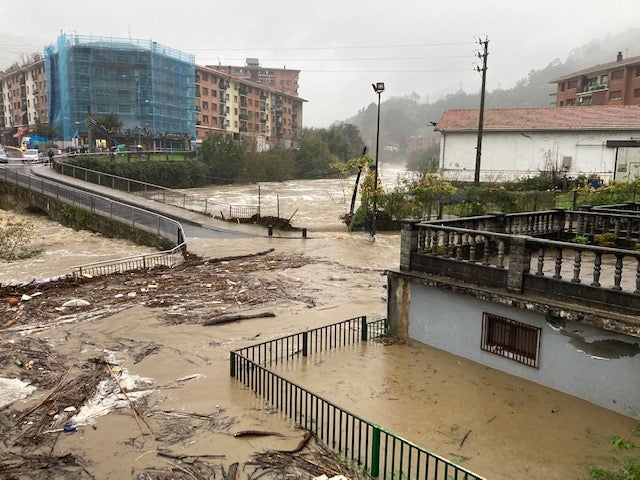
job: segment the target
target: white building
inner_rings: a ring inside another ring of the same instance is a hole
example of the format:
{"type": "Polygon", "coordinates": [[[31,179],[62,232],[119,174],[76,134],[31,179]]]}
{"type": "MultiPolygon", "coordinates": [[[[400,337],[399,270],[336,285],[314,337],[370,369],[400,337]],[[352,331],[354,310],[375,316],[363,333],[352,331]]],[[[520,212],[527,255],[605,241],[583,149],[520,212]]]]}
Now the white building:
{"type": "MultiPolygon", "coordinates": [[[[480,171],[480,181],[502,181],[538,175],[542,171],[554,171],[564,173],[569,177],[583,176],[595,176],[607,183],[612,180],[628,181],[640,177],[640,106],[582,106],[584,107],[491,109],[484,110],[480,171]]],[[[447,110],[437,124],[435,130],[441,132],[440,166],[445,176],[451,180],[470,181],[474,179],[478,136],[479,110],[447,110]]]]}

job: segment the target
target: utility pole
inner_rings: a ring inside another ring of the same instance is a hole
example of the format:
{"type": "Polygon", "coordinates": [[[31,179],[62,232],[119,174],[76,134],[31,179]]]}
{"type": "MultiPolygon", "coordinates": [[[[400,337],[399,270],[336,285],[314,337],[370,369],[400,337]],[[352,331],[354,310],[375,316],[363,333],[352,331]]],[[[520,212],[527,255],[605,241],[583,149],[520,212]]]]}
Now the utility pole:
{"type": "Polygon", "coordinates": [[[480,100],[479,121],[476,154],[474,185],[479,185],[480,177],[481,155],[482,143],[484,110],[486,83],[487,62],[488,52],[488,45],[489,41],[487,37],[483,40],[478,38],[478,42],[482,48],[482,51],[477,52],[477,56],[482,60],[482,66],[476,66],[476,70],[482,74],[481,96],[480,100]]]}

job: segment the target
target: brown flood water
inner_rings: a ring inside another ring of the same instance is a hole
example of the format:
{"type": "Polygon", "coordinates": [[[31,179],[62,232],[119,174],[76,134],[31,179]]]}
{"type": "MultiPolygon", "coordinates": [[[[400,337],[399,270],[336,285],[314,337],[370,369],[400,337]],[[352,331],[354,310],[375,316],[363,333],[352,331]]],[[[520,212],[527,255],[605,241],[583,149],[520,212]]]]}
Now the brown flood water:
{"type": "MultiPolygon", "coordinates": [[[[111,350],[129,373],[147,378],[145,404],[149,428],[135,419],[128,406],[99,417],[72,433],[59,435],[54,454],[72,452],[86,459],[95,478],[114,479],[130,478],[147,467],[168,465],[169,460],[156,454],[161,450],[174,454],[219,456],[219,463],[245,462],[254,451],[294,448],[302,437],[300,431],[229,377],[229,351],[253,343],[360,315],[381,319],[386,313],[385,269],[397,266],[399,259],[399,236],[380,234],[372,244],[366,234],[312,231],[309,239],[190,240],[190,251],[208,258],[261,251],[270,248],[286,252],[300,252],[313,261],[298,269],[254,273],[258,275],[274,275],[314,296],[316,303],[311,309],[307,304],[267,305],[256,310],[274,312],[276,316],[210,327],[166,324],[160,310],[137,306],[100,320],[69,324],[31,334],[54,343],[59,350],[74,356],[77,364],[111,350]],[[233,433],[245,430],[280,431],[284,436],[236,438],[233,433]],[[181,414],[184,418],[215,417],[216,425],[193,422],[190,430],[175,421],[181,414]],[[156,349],[136,364],[135,354],[148,345],[156,349]]],[[[371,344],[310,359],[301,369],[287,370],[287,376],[339,405],[477,473],[491,479],[589,479],[588,467],[595,465],[611,468],[629,453],[611,445],[615,436],[640,444],[638,420],[622,416],[561,393],[528,382],[416,343],[371,344]]],[[[115,257],[133,254],[131,244],[100,238],[88,248],[88,239],[58,226],[45,236],[60,239],[61,265],[49,259],[45,263],[32,262],[28,267],[0,264],[0,282],[19,277],[26,269],[28,278],[41,278],[63,273],[69,264],[86,263],[81,258],[85,249],[100,253],[100,244],[115,257]]]]}

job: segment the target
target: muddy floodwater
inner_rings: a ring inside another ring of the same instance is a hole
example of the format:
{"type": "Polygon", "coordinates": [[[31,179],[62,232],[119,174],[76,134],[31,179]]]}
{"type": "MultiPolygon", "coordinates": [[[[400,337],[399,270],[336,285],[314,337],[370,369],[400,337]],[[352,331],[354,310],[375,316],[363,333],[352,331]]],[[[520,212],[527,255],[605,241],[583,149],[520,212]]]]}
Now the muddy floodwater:
{"type": "MultiPolygon", "coordinates": [[[[372,243],[366,233],[348,233],[336,218],[348,208],[352,191],[341,181],[309,181],[261,185],[262,202],[277,195],[281,216],[293,215],[293,225],[309,228],[309,238],[188,239],[189,251],[206,259],[274,250],[273,254],[305,259],[302,263],[248,273],[295,294],[294,301],[235,306],[244,313],[269,312],[275,315],[207,327],[167,321],[176,311],[156,305],[153,309],[137,301],[143,289],[132,285],[130,301],[113,314],[29,328],[17,324],[0,332],[44,341],[78,366],[92,358],[108,358],[118,365],[119,378],[134,378],[143,416],[136,416],[127,402],[109,413],[86,409],[76,431],[56,432],[51,453],[60,456],[72,453],[84,459],[85,478],[114,479],[132,478],[151,469],[180,472],[176,458],[200,456],[223,466],[244,462],[256,452],[296,447],[304,433],[229,377],[229,353],[231,349],[361,315],[379,319],[386,315],[386,270],[399,264],[399,235],[382,233],[372,243]],[[251,430],[278,432],[283,435],[236,437],[234,433],[251,430]]],[[[389,340],[335,351],[297,363],[280,373],[352,412],[490,479],[589,479],[590,466],[613,468],[634,451],[616,447],[615,437],[640,445],[639,419],[624,417],[575,398],[416,343],[389,340]]],[[[44,253],[35,259],[0,264],[0,283],[55,277],[69,272],[69,266],[151,250],[122,241],[66,229],[41,217],[27,217],[44,253]]],[[[217,189],[198,189],[198,193],[229,203],[241,203],[256,192],[255,185],[217,189]]],[[[23,409],[40,404],[54,387],[15,402],[11,409],[23,409]]],[[[144,287],[146,295],[151,285],[173,281],[170,273],[152,278],[144,287]]],[[[47,478],[44,472],[34,472],[32,478],[47,478]]]]}

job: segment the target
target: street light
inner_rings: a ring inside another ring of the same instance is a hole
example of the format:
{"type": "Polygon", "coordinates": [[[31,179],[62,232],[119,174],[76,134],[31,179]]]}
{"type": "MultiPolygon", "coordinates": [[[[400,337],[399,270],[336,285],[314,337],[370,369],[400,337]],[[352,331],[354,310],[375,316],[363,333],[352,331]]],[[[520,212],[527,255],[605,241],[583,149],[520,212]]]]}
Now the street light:
{"type": "Polygon", "coordinates": [[[371,241],[375,241],[376,228],[377,206],[378,184],[378,170],[379,148],[380,117],[380,100],[381,94],[385,89],[385,84],[382,82],[378,82],[372,85],[374,91],[378,96],[377,122],[376,145],[375,166],[374,177],[373,209],[370,235],[371,241]]]}

